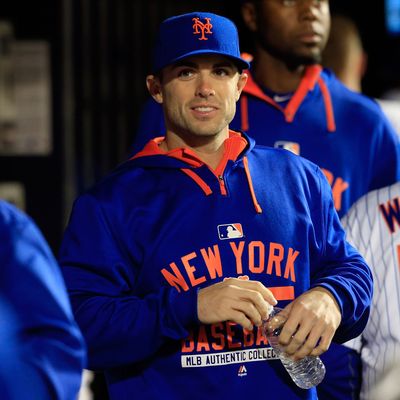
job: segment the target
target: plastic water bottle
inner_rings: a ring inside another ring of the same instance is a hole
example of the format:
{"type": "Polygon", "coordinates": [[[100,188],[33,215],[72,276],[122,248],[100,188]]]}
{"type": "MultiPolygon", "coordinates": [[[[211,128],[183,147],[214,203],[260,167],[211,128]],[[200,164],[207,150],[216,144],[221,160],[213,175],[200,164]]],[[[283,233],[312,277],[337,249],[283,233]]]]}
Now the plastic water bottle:
{"type": "Polygon", "coordinates": [[[295,361],[287,355],[280,349],[279,340],[279,335],[286,320],[285,315],[278,315],[282,309],[277,307],[274,307],[270,314],[268,319],[263,324],[263,333],[268,340],[275,353],[279,358],[292,379],[296,385],[303,389],[308,389],[319,384],[323,379],[326,372],[324,364],[318,356],[307,356],[300,360],[295,361]]]}

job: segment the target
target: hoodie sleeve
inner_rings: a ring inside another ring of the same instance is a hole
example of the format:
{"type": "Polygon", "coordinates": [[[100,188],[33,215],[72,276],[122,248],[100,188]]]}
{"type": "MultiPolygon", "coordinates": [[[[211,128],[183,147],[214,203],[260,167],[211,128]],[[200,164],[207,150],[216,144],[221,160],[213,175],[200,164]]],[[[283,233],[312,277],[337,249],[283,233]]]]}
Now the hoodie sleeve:
{"type": "Polygon", "coordinates": [[[147,359],[169,340],[179,340],[188,336],[188,327],[197,322],[197,291],[180,293],[173,287],[161,287],[144,296],[135,295],[136,275],[140,268],[132,259],[132,254],[128,253],[113,227],[114,221],[110,215],[106,213],[96,198],[90,195],[83,195],[75,204],[63,241],[60,254],[60,260],[67,285],[76,319],[88,344],[89,367],[93,369],[106,369],[118,367],[147,359]]]}
{"type": "Polygon", "coordinates": [[[74,320],[61,272],[45,240],[31,219],[7,203],[0,202],[0,239],[1,243],[0,260],[1,269],[0,276],[0,304],[2,308],[0,330],[0,355],[2,360],[0,370],[0,386],[5,399],[13,399],[32,398],[33,393],[42,400],[50,399],[65,400],[75,398],[79,390],[82,370],[85,366],[85,348],[82,336],[74,320]],[[7,309],[7,314],[2,312],[7,309]]]}
{"type": "Polygon", "coordinates": [[[320,286],[325,288],[333,294],[340,308],[342,316],[342,321],[334,337],[334,341],[341,343],[359,335],[365,327],[368,319],[373,290],[373,279],[370,269],[358,251],[346,241],[345,234],[333,204],[331,189],[322,172],[318,171],[321,184],[321,205],[320,209],[322,221],[322,249],[320,262],[321,266],[312,278],[312,287],[320,286]]]}

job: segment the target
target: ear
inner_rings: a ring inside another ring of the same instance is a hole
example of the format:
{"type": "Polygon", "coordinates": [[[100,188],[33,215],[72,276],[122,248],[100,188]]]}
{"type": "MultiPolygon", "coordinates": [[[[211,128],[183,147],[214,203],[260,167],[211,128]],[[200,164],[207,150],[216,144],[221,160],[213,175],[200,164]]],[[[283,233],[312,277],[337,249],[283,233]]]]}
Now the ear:
{"type": "Polygon", "coordinates": [[[252,2],[246,2],[242,5],[241,10],[241,12],[243,20],[248,29],[252,32],[255,32],[257,29],[257,14],[254,3],[252,2]]]}
{"type": "Polygon", "coordinates": [[[242,91],[246,84],[248,77],[249,76],[245,73],[243,73],[239,75],[237,86],[236,101],[238,101],[240,97],[242,91]]]}
{"type": "Polygon", "coordinates": [[[148,90],[150,94],[157,103],[162,104],[163,100],[162,92],[161,87],[161,83],[159,77],[158,77],[154,75],[148,75],[146,78],[146,85],[148,90]]]}
{"type": "Polygon", "coordinates": [[[367,70],[368,62],[368,56],[366,52],[364,51],[363,50],[362,56],[359,67],[360,75],[361,78],[364,78],[367,70]]]}

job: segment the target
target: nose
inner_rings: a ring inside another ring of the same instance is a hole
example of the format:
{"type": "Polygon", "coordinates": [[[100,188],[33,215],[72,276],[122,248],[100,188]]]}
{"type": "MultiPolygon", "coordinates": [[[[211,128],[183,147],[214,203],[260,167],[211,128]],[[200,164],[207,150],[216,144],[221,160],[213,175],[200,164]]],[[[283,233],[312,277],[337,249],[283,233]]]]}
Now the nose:
{"type": "Polygon", "coordinates": [[[202,74],[200,74],[198,78],[198,80],[196,90],[196,96],[202,97],[203,98],[207,98],[215,95],[215,90],[214,90],[210,79],[202,74]]]}
{"type": "Polygon", "coordinates": [[[300,8],[300,17],[303,19],[311,20],[315,20],[319,11],[320,5],[321,5],[319,0],[303,0],[298,3],[300,8]]]}

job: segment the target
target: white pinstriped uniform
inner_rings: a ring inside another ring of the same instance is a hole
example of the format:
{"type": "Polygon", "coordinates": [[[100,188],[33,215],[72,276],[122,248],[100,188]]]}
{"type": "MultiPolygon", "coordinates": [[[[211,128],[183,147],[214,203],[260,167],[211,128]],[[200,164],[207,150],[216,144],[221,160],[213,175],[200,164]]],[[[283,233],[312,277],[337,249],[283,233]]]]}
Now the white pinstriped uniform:
{"type": "Polygon", "coordinates": [[[374,278],[374,294],[369,321],[362,335],[362,341],[353,340],[347,343],[350,347],[356,348],[361,346],[361,353],[363,369],[362,380],[361,399],[369,399],[369,394],[381,375],[385,371],[395,362],[400,362],[400,225],[400,182],[393,185],[369,193],[357,201],[342,220],[343,225],[346,229],[348,241],[356,247],[365,258],[372,270],[374,278]],[[383,210],[388,214],[389,203],[394,213],[389,220],[390,227],[386,221],[383,210]]]}

